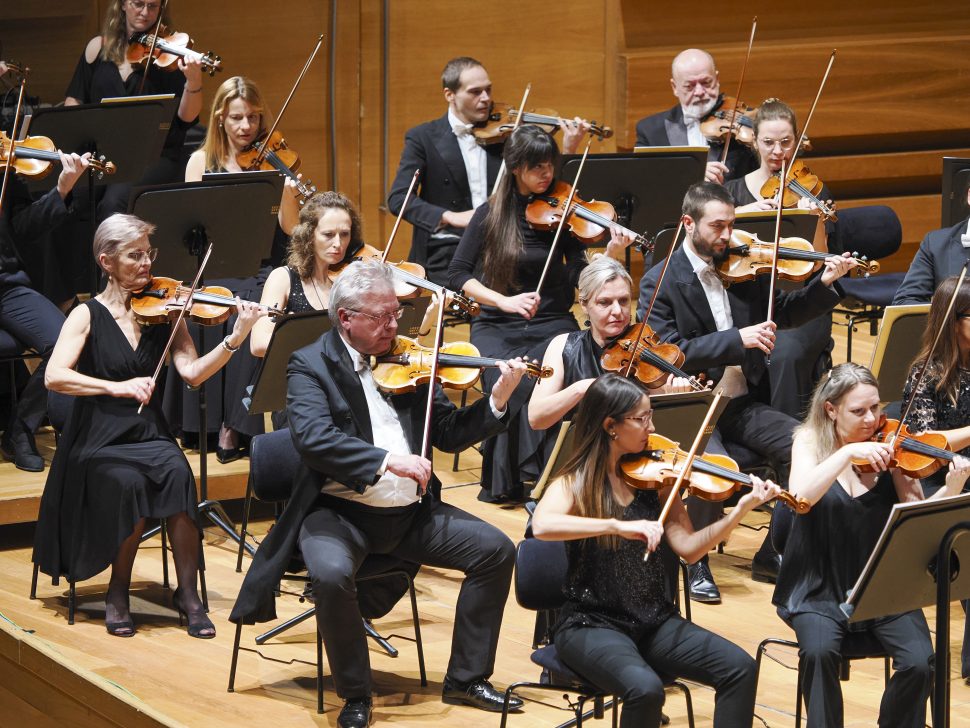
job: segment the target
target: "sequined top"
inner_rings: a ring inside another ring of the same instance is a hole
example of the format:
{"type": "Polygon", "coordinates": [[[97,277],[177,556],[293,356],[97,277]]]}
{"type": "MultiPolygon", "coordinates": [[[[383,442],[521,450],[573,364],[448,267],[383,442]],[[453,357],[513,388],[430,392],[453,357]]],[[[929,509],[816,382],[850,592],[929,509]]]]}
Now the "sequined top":
{"type": "Polygon", "coordinates": [[[290,289],[285,310],[288,313],[295,313],[319,310],[314,308],[310,303],[307,296],[298,272],[292,268],[287,268],[290,281],[290,289]]]}
{"type": "MultiPolygon", "coordinates": [[[[922,432],[928,430],[948,430],[964,427],[970,424],[970,370],[960,369],[956,406],[952,402],[946,393],[935,389],[938,379],[928,373],[918,391],[906,422],[912,432],[922,432]]],[[[917,365],[910,372],[903,390],[903,403],[908,402],[919,370],[917,365]]],[[[924,480],[924,484],[932,487],[942,485],[948,469],[944,468],[934,475],[924,480]]],[[[960,451],[961,455],[970,456],[970,446],[960,451]]]]}
{"type": "MultiPolygon", "coordinates": [[[[581,626],[609,628],[622,632],[637,641],[658,627],[677,611],[666,595],[664,559],[655,552],[644,562],[645,545],[640,541],[623,539],[616,550],[603,545],[595,538],[566,541],[568,567],[565,588],[566,603],[561,610],[557,630],[581,626]]],[[[661,510],[659,499],[655,491],[639,491],[623,512],[621,520],[630,521],[643,519],[656,520],[661,510]]]]}

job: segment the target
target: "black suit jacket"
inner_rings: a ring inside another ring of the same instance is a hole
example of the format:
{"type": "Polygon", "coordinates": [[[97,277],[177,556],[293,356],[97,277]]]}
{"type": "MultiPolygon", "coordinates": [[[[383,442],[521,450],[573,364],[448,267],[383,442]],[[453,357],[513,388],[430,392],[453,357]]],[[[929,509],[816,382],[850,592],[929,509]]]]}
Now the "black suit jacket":
{"type": "MultiPolygon", "coordinates": [[[[249,624],[275,619],[275,586],[289,565],[303,520],[313,509],[323,483],[331,478],[360,493],[379,480],[378,472],[387,452],[375,446],[365,395],[349,355],[336,330],[331,330],[312,344],[294,353],[288,365],[287,411],[291,435],[301,460],[291,496],[276,525],[262,542],[249,569],[230,617],[231,621],[249,624]]],[[[499,421],[492,413],[488,396],[459,411],[438,386],[435,396],[431,442],[436,448],[454,453],[504,429],[508,415],[499,421]]],[[[398,414],[412,452],[420,452],[428,386],[422,386],[412,393],[392,397],[391,402],[398,414]]],[[[434,476],[428,488],[433,498],[440,498],[440,484],[434,476]]]]}
{"type": "MultiPolygon", "coordinates": [[[[404,219],[414,226],[409,260],[427,266],[430,260],[432,269],[446,272],[450,254],[435,255],[436,241],[431,240],[431,234],[437,231],[443,213],[447,210],[458,212],[472,209],[471,191],[460,147],[445,112],[442,117],[407,130],[397,173],[388,196],[387,204],[393,214],[399,214],[415,170],[420,170],[418,187],[404,214],[404,219]]],[[[502,159],[502,143],[486,146],[488,191],[493,187],[502,159]]],[[[464,230],[455,228],[443,228],[442,232],[452,233],[455,237],[449,247],[454,248],[464,230]]]]}
{"type": "MultiPolygon", "coordinates": [[[[687,130],[684,121],[682,108],[679,104],[668,110],[655,114],[640,120],[636,126],[637,137],[636,146],[688,146],[687,130]]],[[[726,163],[729,169],[724,181],[742,177],[759,166],[752,150],[734,140],[729,149],[726,163]]],[[[723,150],[723,143],[713,142],[709,148],[708,161],[719,161],[723,150]]]]}
{"type": "Polygon", "coordinates": [[[951,276],[958,276],[970,258],[970,249],[962,247],[961,237],[967,230],[968,220],[965,219],[953,227],[935,230],[925,236],[905,276],[892,301],[893,305],[929,303],[935,290],[944,279],[951,276]]]}
{"type": "MultiPolygon", "coordinates": [[[[765,371],[765,356],[760,350],[743,348],[739,329],[766,321],[770,283],[768,276],[759,276],[755,280],[736,284],[727,288],[734,327],[723,331],[718,330],[701,282],[694,272],[682,246],[674,253],[648,322],[662,341],[674,343],[681,348],[686,358],[683,369],[691,373],[705,372],[713,381],[721,378],[725,365],[740,365],[754,395],[765,371]]],[[[829,289],[817,274],[805,287],[789,292],[775,290],[774,320],[780,329],[798,326],[831,310],[843,296],[837,284],[829,289]]],[[[638,315],[642,317],[652,296],[662,267],[662,262],[649,270],[641,281],[638,315]]]]}

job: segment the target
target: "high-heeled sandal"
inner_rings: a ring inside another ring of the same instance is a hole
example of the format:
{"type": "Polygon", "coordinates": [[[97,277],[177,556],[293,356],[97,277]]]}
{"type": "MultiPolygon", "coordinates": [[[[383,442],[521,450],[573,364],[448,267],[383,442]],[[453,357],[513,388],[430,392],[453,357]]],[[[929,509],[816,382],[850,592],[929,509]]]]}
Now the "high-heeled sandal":
{"type": "Polygon", "coordinates": [[[179,626],[182,626],[183,618],[185,619],[189,636],[200,639],[211,639],[215,637],[215,627],[203,610],[194,623],[182,605],[180,587],[173,592],[172,600],[173,604],[179,615],[179,626]],[[211,633],[203,633],[207,630],[212,630],[211,633]]]}
{"type": "MultiPolygon", "coordinates": [[[[123,638],[133,637],[136,632],[133,621],[130,616],[130,608],[129,611],[129,618],[126,620],[113,622],[105,621],[106,630],[110,635],[123,638]]],[[[106,605],[106,613],[107,611],[107,603],[106,605]]]]}

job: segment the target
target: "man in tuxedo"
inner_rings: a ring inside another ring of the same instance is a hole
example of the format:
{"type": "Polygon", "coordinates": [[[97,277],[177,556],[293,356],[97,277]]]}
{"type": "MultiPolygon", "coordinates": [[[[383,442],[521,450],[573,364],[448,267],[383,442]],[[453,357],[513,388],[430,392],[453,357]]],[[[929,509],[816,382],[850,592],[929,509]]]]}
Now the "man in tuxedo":
{"type": "MultiPolygon", "coordinates": [[[[399,214],[415,171],[420,170],[418,185],[403,217],[414,226],[409,260],[425,267],[428,278],[439,285],[447,285],[449,263],[475,209],[486,200],[494,186],[501,165],[504,143],[479,146],[472,132],[473,128],[486,122],[492,109],[492,87],[487,71],[479,61],[469,57],[460,57],[449,60],[442,72],[443,93],[449,109],[442,117],[407,130],[398,169],[387,200],[388,207],[393,214],[399,214]]],[[[589,127],[588,122],[577,117],[571,121],[561,120],[559,125],[564,129],[563,153],[573,153],[589,127]]]]}
{"type": "MultiPolygon", "coordinates": [[[[725,455],[723,441],[733,441],[766,458],[777,472],[780,483],[786,483],[791,461],[792,432],[798,421],[770,406],[770,388],[766,359],[774,347],[776,329],[798,326],[833,309],[843,295],[832,285],[855,265],[846,257],[829,258],[821,271],[802,288],[787,293],[776,289],[773,321],[767,321],[770,280],[766,275],[725,288],[715,269],[725,259],[735,220],[734,201],[722,186],[707,181],[693,185],[686,193],[682,209],[686,239],[673,254],[648,321],[660,339],[678,345],[686,356],[682,369],[693,374],[704,372],[731,399],[718,421],[706,451],[725,455]]],[[[767,538],[752,563],[752,577],[758,580],[773,580],[779,561],[767,538]]],[[[703,602],[712,592],[720,598],[705,559],[690,567],[692,598],[696,589],[703,602]]],[[[690,498],[687,505],[695,528],[702,528],[720,517],[720,505],[690,498]]],[[[649,270],[642,278],[638,312],[642,318],[658,284],[662,263],[649,270]]]]}
{"type": "MultiPolygon", "coordinates": [[[[955,226],[931,231],[924,238],[905,276],[892,301],[893,305],[929,303],[935,290],[944,279],[951,276],[958,276],[970,259],[970,219],[965,219],[955,226]]],[[[967,192],[967,203],[970,207],[970,188],[967,192]]]]}
{"type": "MultiPolygon", "coordinates": [[[[318,624],[338,694],[346,701],[337,722],[343,728],[362,728],[370,722],[372,677],[354,575],[371,554],[385,554],[412,563],[457,569],[466,574],[456,605],[451,657],[443,685],[443,701],[500,712],[504,696],[487,681],[493,669],[501,621],[514,566],[514,545],[499,529],[440,500],[440,484],[432,473],[432,462],[420,453],[428,392],[427,384],[410,393],[387,397],[377,389],[368,359],[391,350],[401,312],[390,270],[378,261],[352,263],[332,285],[329,311],[333,328],[313,344],[294,353],[288,367],[287,413],[294,444],[302,459],[291,498],[278,523],[257,552],[230,619],[244,624],[274,618],[273,590],[295,547],[299,547],[311,578],[318,624]]],[[[459,451],[503,429],[508,399],[525,372],[525,364],[517,360],[499,364],[500,376],[489,397],[459,411],[436,385],[430,443],[444,451],[459,451]]]]}
{"type": "Polygon", "coordinates": [[[637,146],[708,146],[709,152],[705,176],[706,181],[722,183],[727,180],[742,177],[759,166],[751,149],[733,139],[730,145],[726,163],[720,163],[723,146],[721,142],[709,142],[700,129],[700,121],[722,104],[718,74],[713,57],[704,50],[688,49],[677,55],[672,63],[670,84],[674,95],[680,103],[667,111],[658,113],[640,120],[636,125],[637,146]]]}

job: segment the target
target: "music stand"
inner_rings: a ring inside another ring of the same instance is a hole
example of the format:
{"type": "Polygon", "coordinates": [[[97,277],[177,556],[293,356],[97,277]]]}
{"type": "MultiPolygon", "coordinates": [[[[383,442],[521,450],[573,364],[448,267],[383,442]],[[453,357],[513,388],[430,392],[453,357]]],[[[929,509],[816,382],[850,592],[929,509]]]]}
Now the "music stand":
{"type": "Polygon", "coordinates": [[[941,227],[946,228],[953,226],[970,215],[970,206],[968,202],[967,193],[970,186],[970,159],[954,157],[943,157],[941,227]]]}
{"type": "Polygon", "coordinates": [[[944,728],[949,725],[949,669],[950,665],[949,618],[951,600],[970,598],[970,568],[960,568],[961,561],[970,566],[970,539],[958,537],[970,532],[970,493],[949,498],[894,505],[886,525],[865,567],[841,608],[851,623],[917,610],[936,604],[936,632],[933,719],[933,728],[944,728]]]}
{"type": "MultiPolygon", "coordinates": [[[[259,269],[266,241],[272,240],[283,183],[282,177],[274,171],[228,175],[216,182],[203,181],[134,188],[129,203],[129,212],[156,225],[152,243],[159,249],[167,277],[192,283],[210,242],[215,243],[206,271],[209,278],[247,277],[259,269]]],[[[207,484],[206,389],[204,385],[199,388],[200,513],[239,543],[240,538],[220,502],[208,499],[207,484]]]]}
{"type": "MultiPolygon", "coordinates": [[[[326,312],[314,311],[289,315],[277,322],[266,351],[256,375],[254,384],[248,388],[250,396],[244,399],[244,403],[251,414],[281,411],[285,408],[287,383],[286,371],[291,355],[296,351],[314,342],[332,327],[326,312]]],[[[399,335],[415,338],[430,302],[430,297],[420,297],[415,299],[400,301],[404,311],[398,323],[399,335]]]]}
{"type": "Polygon", "coordinates": [[[869,367],[873,374],[880,384],[880,391],[883,401],[892,402],[901,399],[904,386],[910,370],[912,362],[919,350],[923,334],[925,330],[930,304],[912,304],[908,305],[887,306],[884,310],[881,324],[869,367]],[[891,351],[893,356],[886,356],[891,351]]]}

